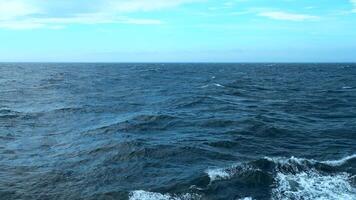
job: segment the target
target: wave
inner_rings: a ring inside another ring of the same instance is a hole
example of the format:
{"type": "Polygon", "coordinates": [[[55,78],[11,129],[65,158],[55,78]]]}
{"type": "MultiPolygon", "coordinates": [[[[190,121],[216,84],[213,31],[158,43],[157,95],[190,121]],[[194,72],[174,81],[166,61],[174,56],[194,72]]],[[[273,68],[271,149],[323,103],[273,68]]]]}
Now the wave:
{"type": "Polygon", "coordinates": [[[248,165],[242,164],[237,164],[230,167],[225,168],[209,169],[205,171],[208,175],[210,179],[211,183],[212,182],[219,180],[226,180],[231,178],[235,176],[241,175],[246,172],[248,171],[252,171],[256,170],[260,171],[260,169],[256,169],[248,165]]]}
{"type": "MultiPolygon", "coordinates": [[[[266,198],[273,200],[282,200],[286,199],[303,200],[332,200],[337,199],[356,200],[356,189],[354,184],[356,177],[352,170],[348,172],[349,164],[356,160],[356,154],[336,160],[318,161],[319,160],[292,157],[288,158],[280,157],[266,157],[248,162],[242,162],[223,168],[214,168],[206,170],[205,174],[211,180],[202,185],[190,187],[192,193],[178,194],[164,194],[139,190],[131,192],[129,196],[131,200],[187,200],[204,199],[204,192],[208,192],[208,195],[213,193],[215,189],[223,186],[245,184],[252,187],[252,185],[264,188],[269,188],[269,194],[266,198]]],[[[238,194],[240,200],[253,200],[254,198],[251,193],[238,194]]]]}
{"type": "Polygon", "coordinates": [[[16,118],[20,116],[21,113],[19,112],[8,109],[0,109],[0,119],[16,118]]]}
{"type": "Polygon", "coordinates": [[[341,166],[352,160],[356,159],[356,154],[354,154],[350,156],[347,156],[338,160],[325,161],[321,162],[324,163],[328,165],[335,166],[341,166]]]}
{"type": "Polygon", "coordinates": [[[200,195],[196,194],[191,194],[189,193],[180,195],[164,194],[153,192],[149,192],[142,190],[136,190],[138,191],[134,191],[129,194],[129,200],[198,200],[202,199],[200,195]]]}
{"type": "Polygon", "coordinates": [[[351,161],[352,160],[356,159],[356,154],[352,154],[354,155],[347,156],[343,158],[336,160],[332,160],[320,161],[312,159],[298,158],[292,156],[291,158],[277,157],[265,157],[265,159],[266,159],[275,163],[275,164],[279,164],[284,165],[294,163],[301,165],[310,164],[308,165],[323,164],[335,167],[341,166],[351,161]]]}
{"type": "Polygon", "coordinates": [[[62,108],[55,108],[51,110],[33,111],[30,112],[26,111],[16,111],[8,109],[0,109],[0,118],[6,119],[9,118],[22,118],[27,119],[34,118],[42,116],[46,114],[61,114],[59,113],[66,114],[78,112],[82,112],[83,110],[83,108],[68,107],[64,107],[62,108]]]}
{"type": "Polygon", "coordinates": [[[218,83],[214,83],[212,84],[208,84],[200,87],[202,88],[206,88],[212,86],[220,87],[224,88],[225,86],[218,83]]]}
{"type": "Polygon", "coordinates": [[[271,197],[272,200],[288,199],[305,200],[324,199],[322,200],[335,199],[348,199],[352,200],[356,199],[356,189],[352,183],[355,178],[353,172],[349,172],[345,169],[339,169],[348,164],[356,159],[356,154],[336,160],[320,161],[312,159],[308,159],[292,157],[291,158],[275,157],[267,157],[250,162],[244,163],[240,163],[224,168],[209,169],[205,171],[210,179],[210,184],[213,184],[218,181],[234,179],[239,179],[243,181],[247,181],[246,176],[255,180],[249,180],[257,183],[264,175],[273,179],[270,186],[272,188],[271,197]]]}
{"type": "Polygon", "coordinates": [[[261,170],[269,165],[274,165],[273,170],[278,172],[291,173],[296,173],[309,170],[318,169],[318,166],[323,165],[331,167],[339,167],[344,165],[353,160],[356,160],[356,154],[342,158],[338,160],[334,160],[320,161],[312,159],[298,158],[292,156],[291,158],[277,157],[265,157],[261,159],[247,163],[240,163],[224,168],[207,169],[206,172],[209,177],[211,181],[226,179],[228,179],[243,172],[250,170],[261,170]]]}
{"type": "Polygon", "coordinates": [[[162,114],[139,114],[139,115],[123,117],[117,121],[109,124],[93,128],[84,132],[86,134],[109,133],[113,133],[118,131],[127,132],[151,131],[154,130],[165,130],[172,126],[177,125],[175,124],[181,122],[180,118],[175,116],[168,115],[162,114]]]}

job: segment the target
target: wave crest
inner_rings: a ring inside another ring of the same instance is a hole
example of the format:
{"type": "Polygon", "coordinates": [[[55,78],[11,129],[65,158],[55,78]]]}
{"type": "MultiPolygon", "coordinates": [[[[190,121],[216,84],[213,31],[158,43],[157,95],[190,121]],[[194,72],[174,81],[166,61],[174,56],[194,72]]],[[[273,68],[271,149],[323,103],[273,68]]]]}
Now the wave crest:
{"type": "MultiPolygon", "coordinates": [[[[318,200],[345,199],[356,199],[356,189],[351,181],[355,178],[352,171],[347,174],[348,164],[349,164],[356,159],[356,154],[336,160],[322,161],[293,157],[289,158],[277,157],[269,157],[246,163],[242,163],[225,168],[220,168],[205,170],[210,179],[210,183],[216,181],[233,179],[237,178],[246,182],[246,177],[248,176],[254,180],[250,181],[258,184],[259,179],[264,178],[263,174],[273,179],[270,183],[270,187],[272,188],[271,199],[276,200],[284,199],[309,200],[320,199],[318,200]]],[[[266,178],[264,182],[269,183],[266,178]]]]}

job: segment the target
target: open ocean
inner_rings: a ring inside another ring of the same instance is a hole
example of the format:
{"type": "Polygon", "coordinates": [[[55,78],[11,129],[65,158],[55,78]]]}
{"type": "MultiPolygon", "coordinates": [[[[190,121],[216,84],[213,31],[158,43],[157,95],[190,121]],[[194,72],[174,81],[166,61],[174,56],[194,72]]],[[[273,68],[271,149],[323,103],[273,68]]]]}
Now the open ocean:
{"type": "Polygon", "coordinates": [[[356,200],[356,64],[56,64],[36,63],[28,64],[2,63],[0,67],[0,200],[20,199],[99,200],[240,200],[356,200]]]}

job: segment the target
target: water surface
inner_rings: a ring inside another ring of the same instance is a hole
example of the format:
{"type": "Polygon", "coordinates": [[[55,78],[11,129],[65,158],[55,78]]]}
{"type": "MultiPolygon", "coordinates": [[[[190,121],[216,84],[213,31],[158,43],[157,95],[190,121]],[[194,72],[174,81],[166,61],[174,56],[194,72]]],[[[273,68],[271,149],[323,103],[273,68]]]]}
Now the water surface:
{"type": "Polygon", "coordinates": [[[281,199],[356,199],[356,64],[52,64],[38,63],[34,64],[0,64],[0,199],[90,199],[173,200],[205,199],[209,200],[238,199],[274,200],[281,199]]]}

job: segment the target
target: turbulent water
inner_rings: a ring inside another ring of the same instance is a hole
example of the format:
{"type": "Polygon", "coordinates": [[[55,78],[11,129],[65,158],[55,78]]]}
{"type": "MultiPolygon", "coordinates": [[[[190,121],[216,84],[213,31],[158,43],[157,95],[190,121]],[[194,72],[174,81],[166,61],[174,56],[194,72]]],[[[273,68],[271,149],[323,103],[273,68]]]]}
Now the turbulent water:
{"type": "Polygon", "coordinates": [[[66,199],[165,200],[221,200],[225,199],[264,200],[290,199],[295,200],[356,200],[356,64],[51,64],[0,64],[0,199],[66,199]]]}

